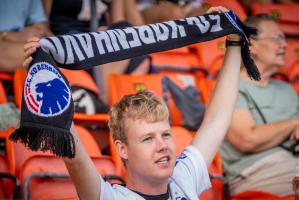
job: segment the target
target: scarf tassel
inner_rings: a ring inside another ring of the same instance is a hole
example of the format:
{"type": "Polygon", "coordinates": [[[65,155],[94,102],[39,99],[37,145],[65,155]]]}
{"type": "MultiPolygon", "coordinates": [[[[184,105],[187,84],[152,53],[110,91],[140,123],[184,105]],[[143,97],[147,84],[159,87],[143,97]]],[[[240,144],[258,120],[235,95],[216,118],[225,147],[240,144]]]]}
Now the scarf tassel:
{"type": "Polygon", "coordinates": [[[24,144],[28,148],[34,151],[40,150],[44,152],[49,151],[58,156],[63,157],[74,158],[75,154],[75,144],[73,136],[69,131],[65,130],[65,131],[61,130],[53,129],[42,127],[43,128],[35,127],[29,127],[23,126],[18,129],[10,135],[9,140],[16,142],[18,141],[24,144]]]}

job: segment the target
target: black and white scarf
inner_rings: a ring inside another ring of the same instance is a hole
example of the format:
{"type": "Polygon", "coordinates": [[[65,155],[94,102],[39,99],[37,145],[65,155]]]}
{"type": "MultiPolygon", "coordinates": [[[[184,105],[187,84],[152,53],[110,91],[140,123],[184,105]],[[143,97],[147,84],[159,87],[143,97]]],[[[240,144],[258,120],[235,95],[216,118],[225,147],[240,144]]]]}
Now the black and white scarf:
{"type": "Polygon", "coordinates": [[[151,53],[172,49],[199,42],[210,40],[230,34],[236,33],[241,36],[243,43],[241,50],[242,58],[244,64],[250,77],[256,80],[260,79],[259,71],[250,56],[248,38],[250,34],[256,34],[256,30],[246,26],[237,18],[233,12],[227,12],[219,14],[212,14],[153,24],[109,30],[100,32],[94,32],[45,38],[40,40],[41,46],[33,56],[33,60],[29,68],[27,77],[25,83],[22,102],[21,119],[20,128],[15,131],[9,138],[14,141],[20,141],[33,150],[51,151],[58,156],[73,158],[75,154],[75,149],[74,140],[69,131],[73,117],[73,103],[68,83],[57,67],[75,70],[87,69],[87,68],[151,53]]]}

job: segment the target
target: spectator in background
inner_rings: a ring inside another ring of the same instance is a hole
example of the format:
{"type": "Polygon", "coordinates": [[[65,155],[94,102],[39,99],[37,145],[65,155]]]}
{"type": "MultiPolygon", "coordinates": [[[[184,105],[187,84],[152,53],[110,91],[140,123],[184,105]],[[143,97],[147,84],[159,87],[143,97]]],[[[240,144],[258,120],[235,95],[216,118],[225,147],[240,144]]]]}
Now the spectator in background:
{"type": "Polygon", "coordinates": [[[16,0],[2,0],[0,8],[0,71],[7,72],[15,72],[16,68],[22,66],[23,52],[23,47],[26,41],[34,36],[39,37],[51,36],[52,34],[48,27],[47,22],[47,18],[45,17],[41,2],[40,0],[24,0],[20,1],[16,0]]]}
{"type": "Polygon", "coordinates": [[[253,58],[261,73],[261,81],[257,82],[251,80],[247,77],[245,69],[241,72],[240,88],[236,108],[233,115],[233,119],[229,131],[222,147],[222,153],[224,168],[229,180],[230,189],[233,194],[248,190],[257,190],[272,193],[278,195],[288,195],[293,194],[292,185],[292,180],[295,176],[296,157],[293,154],[292,149],[288,149],[293,140],[299,140],[299,121],[298,117],[299,105],[298,98],[292,87],[288,84],[284,82],[272,79],[271,75],[278,71],[279,67],[284,66],[285,62],[285,53],[287,46],[286,38],[275,19],[265,14],[261,14],[247,19],[245,25],[258,28],[258,35],[250,40],[251,44],[250,49],[253,58]]]}

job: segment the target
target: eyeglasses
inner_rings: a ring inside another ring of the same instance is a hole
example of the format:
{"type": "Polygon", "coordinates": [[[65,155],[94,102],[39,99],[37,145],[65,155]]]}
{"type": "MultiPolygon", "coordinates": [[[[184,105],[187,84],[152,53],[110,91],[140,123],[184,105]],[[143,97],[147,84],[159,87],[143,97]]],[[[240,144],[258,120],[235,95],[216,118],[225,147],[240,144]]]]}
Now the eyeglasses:
{"type": "Polygon", "coordinates": [[[262,37],[252,37],[252,39],[257,40],[267,40],[265,39],[271,40],[277,43],[287,42],[286,41],[286,37],[283,35],[275,35],[277,36],[262,37]]]}

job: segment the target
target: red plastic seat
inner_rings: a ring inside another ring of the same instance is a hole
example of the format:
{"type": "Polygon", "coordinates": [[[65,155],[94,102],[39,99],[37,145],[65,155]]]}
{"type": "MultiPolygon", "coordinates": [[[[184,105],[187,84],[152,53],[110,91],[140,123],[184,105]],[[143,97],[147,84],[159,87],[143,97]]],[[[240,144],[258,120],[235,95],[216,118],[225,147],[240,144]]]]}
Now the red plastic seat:
{"type": "Polygon", "coordinates": [[[206,10],[212,6],[223,6],[235,12],[236,14],[240,19],[240,20],[244,20],[248,17],[247,16],[246,12],[244,8],[240,2],[241,1],[235,0],[224,1],[222,0],[205,0],[203,6],[205,10],[206,10]]]}
{"type": "Polygon", "coordinates": [[[286,68],[288,69],[293,66],[294,66],[296,62],[299,62],[299,39],[288,39],[287,42],[288,42],[288,46],[286,52],[285,58],[286,62],[286,68]]]}
{"type": "Polygon", "coordinates": [[[225,51],[225,37],[221,37],[214,40],[196,44],[190,47],[194,48],[198,55],[202,63],[204,68],[207,69],[212,77],[215,77],[219,70],[221,66],[225,51]]]}
{"type": "Polygon", "coordinates": [[[0,133],[0,138],[1,142],[4,142],[5,146],[4,152],[0,152],[0,199],[9,199],[13,198],[13,193],[16,186],[19,186],[19,182],[14,173],[15,171],[15,159],[14,154],[13,143],[9,140],[9,136],[12,131],[14,131],[14,128],[10,128],[6,130],[1,132],[0,133]]]}
{"type": "Polygon", "coordinates": [[[299,3],[289,3],[285,4],[269,3],[257,3],[259,2],[252,4],[252,15],[256,15],[260,13],[268,13],[273,16],[278,18],[281,25],[282,30],[288,35],[298,36],[299,34],[299,11],[298,13],[299,7],[299,3]]]}
{"type": "Polygon", "coordinates": [[[0,82],[0,104],[5,103],[7,102],[7,98],[4,87],[1,81],[0,82]]]}
{"type": "Polygon", "coordinates": [[[4,72],[0,72],[0,80],[4,80],[11,81],[13,80],[13,74],[11,73],[4,72]]]}
{"type": "Polygon", "coordinates": [[[181,73],[192,74],[196,75],[200,77],[207,77],[208,75],[208,71],[207,71],[203,68],[198,56],[195,52],[189,51],[191,50],[187,47],[184,47],[176,49],[173,50],[160,52],[151,54],[152,59],[152,63],[155,69],[156,69],[161,73],[181,73]]]}
{"type": "MultiPolygon", "coordinates": [[[[32,157],[37,156],[53,156],[53,154],[49,152],[35,151],[28,150],[23,144],[19,143],[14,143],[13,146],[15,161],[15,170],[14,174],[18,177],[20,176],[20,172],[22,169],[25,162],[32,157]]],[[[91,157],[98,157],[102,155],[99,147],[90,133],[84,128],[80,126],[75,126],[76,129],[81,141],[87,152],[91,157]]]]}
{"type": "Polygon", "coordinates": [[[279,197],[279,196],[264,192],[258,191],[245,191],[247,192],[243,192],[236,195],[232,196],[232,200],[266,200],[293,200],[295,199],[293,195],[291,196],[279,197]]]}
{"type": "MultiPolygon", "coordinates": [[[[187,78],[190,82],[194,82],[194,86],[196,86],[196,81],[194,77],[190,75],[174,74],[152,74],[150,75],[111,75],[109,78],[109,104],[112,105],[121,99],[124,95],[136,93],[137,91],[146,89],[153,92],[157,95],[161,97],[163,96],[162,85],[162,78],[167,75],[171,80],[184,89],[186,83],[182,80],[187,78]]],[[[169,98],[169,107],[172,123],[172,125],[177,126],[182,126],[182,115],[176,106],[172,98],[169,98]]]]}
{"type": "MultiPolygon", "coordinates": [[[[17,173],[20,178],[24,192],[23,194],[26,198],[30,193],[30,199],[69,199],[76,198],[76,192],[74,186],[68,176],[67,170],[62,159],[55,156],[48,152],[35,152],[27,150],[22,144],[15,144],[17,173]]],[[[76,129],[82,143],[87,153],[93,160],[95,165],[100,173],[110,175],[116,174],[114,164],[111,158],[109,157],[102,156],[99,147],[90,133],[84,128],[79,126],[75,126],[76,129]]]]}
{"type": "MultiPolygon", "coordinates": [[[[73,199],[77,197],[77,194],[74,186],[70,178],[66,168],[62,159],[57,157],[49,156],[35,156],[27,160],[21,172],[21,182],[23,183],[24,199],[28,199],[29,196],[31,200],[46,199],[50,200],[53,199],[73,199]]],[[[92,158],[92,159],[97,169],[97,171],[103,175],[111,175],[115,174],[115,167],[113,162],[110,157],[103,156],[92,158]]]]}

